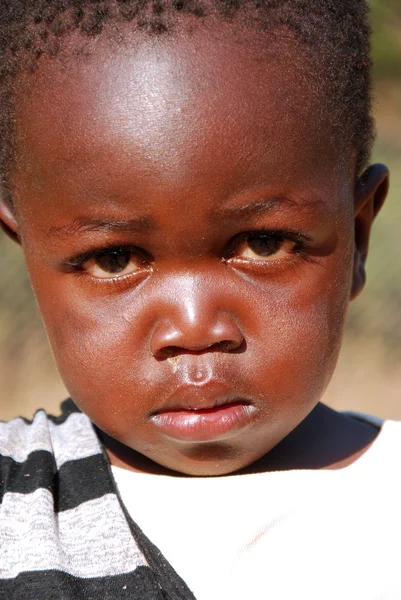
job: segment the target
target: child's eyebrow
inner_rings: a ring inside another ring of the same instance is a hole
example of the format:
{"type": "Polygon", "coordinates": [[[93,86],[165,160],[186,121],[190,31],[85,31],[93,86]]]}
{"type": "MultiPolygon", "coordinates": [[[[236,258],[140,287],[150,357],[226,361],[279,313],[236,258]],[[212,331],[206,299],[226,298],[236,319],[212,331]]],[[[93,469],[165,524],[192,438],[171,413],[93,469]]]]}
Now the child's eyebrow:
{"type": "Polygon", "coordinates": [[[148,232],[156,229],[157,227],[153,218],[148,215],[142,215],[126,220],[115,221],[102,219],[84,218],[79,218],[69,225],[58,227],[52,226],[47,233],[48,237],[58,238],[85,233],[100,232],[112,232],[135,233],[148,232]]]}
{"type": "Polygon", "coordinates": [[[286,205],[297,206],[298,204],[293,200],[286,197],[273,197],[271,198],[267,198],[248,203],[242,206],[238,206],[219,208],[213,211],[213,219],[218,221],[223,220],[231,220],[244,219],[244,218],[260,214],[264,214],[269,212],[280,206],[286,205]]]}
{"type": "MultiPolygon", "coordinates": [[[[114,221],[110,219],[80,218],[75,220],[70,224],[63,226],[52,226],[47,232],[48,238],[58,239],[74,235],[78,235],[86,233],[108,233],[148,233],[157,230],[158,226],[154,218],[146,214],[136,216],[128,220],[118,220],[114,221]]],[[[238,206],[218,208],[214,209],[211,215],[212,220],[219,222],[230,220],[240,220],[260,214],[265,214],[273,210],[278,207],[287,206],[297,207],[297,209],[306,208],[294,200],[287,197],[272,197],[248,203],[242,206],[238,206]]],[[[312,200],[307,203],[309,208],[314,205],[322,205],[321,200],[312,200]]]]}

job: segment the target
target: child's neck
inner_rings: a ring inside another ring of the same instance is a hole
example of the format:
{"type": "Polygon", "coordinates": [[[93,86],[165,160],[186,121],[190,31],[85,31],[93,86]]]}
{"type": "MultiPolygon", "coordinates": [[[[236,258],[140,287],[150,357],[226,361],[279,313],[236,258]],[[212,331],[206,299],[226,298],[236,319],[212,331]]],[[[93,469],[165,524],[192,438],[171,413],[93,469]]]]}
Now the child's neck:
{"type": "Polygon", "coordinates": [[[319,403],[304,421],[272,450],[258,461],[247,468],[246,472],[296,470],[340,469],[352,464],[367,451],[379,433],[379,429],[373,425],[359,421],[337,412],[324,405],[319,403]]]}

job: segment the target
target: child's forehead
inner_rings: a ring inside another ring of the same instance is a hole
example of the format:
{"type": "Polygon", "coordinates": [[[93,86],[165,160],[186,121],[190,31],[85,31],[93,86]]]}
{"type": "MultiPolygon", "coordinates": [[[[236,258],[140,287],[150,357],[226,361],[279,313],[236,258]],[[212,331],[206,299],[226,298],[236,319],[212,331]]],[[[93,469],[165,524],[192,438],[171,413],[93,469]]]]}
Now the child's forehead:
{"type": "Polygon", "coordinates": [[[247,107],[251,107],[253,97],[257,100],[263,98],[266,105],[285,102],[288,109],[295,106],[300,114],[321,99],[322,94],[312,75],[313,70],[307,59],[307,55],[297,40],[274,36],[266,43],[258,31],[218,22],[214,27],[211,23],[204,27],[199,27],[189,32],[184,30],[165,38],[153,38],[145,33],[128,34],[123,43],[116,43],[104,36],[97,39],[97,43],[82,56],[74,47],[74,38],[77,45],[83,43],[77,35],[67,40],[63,51],[55,58],[44,57],[34,75],[28,75],[28,82],[33,80],[33,88],[41,88],[40,96],[52,102],[56,94],[72,107],[71,95],[79,102],[79,97],[90,92],[93,96],[92,105],[106,101],[109,97],[116,101],[116,107],[133,101],[137,113],[145,99],[147,107],[153,99],[154,108],[164,108],[197,99],[218,105],[223,98],[226,104],[230,96],[238,105],[238,97],[247,107]]]}
{"type": "Polygon", "coordinates": [[[256,155],[276,153],[276,162],[308,159],[313,162],[317,158],[311,155],[327,150],[329,123],[320,107],[320,100],[312,79],[305,74],[298,47],[290,41],[262,44],[255,31],[242,32],[241,44],[230,27],[219,24],[219,32],[202,30],[165,39],[153,40],[144,34],[121,46],[98,42],[96,50],[81,60],[70,56],[45,60],[34,75],[30,93],[20,95],[16,116],[20,134],[20,150],[40,160],[45,159],[56,169],[60,160],[65,168],[69,159],[96,163],[106,146],[118,145],[121,151],[141,160],[143,165],[155,165],[160,159],[164,172],[180,168],[183,172],[187,163],[207,166],[208,157],[214,162],[218,153],[226,159],[231,152],[249,163],[243,166],[248,170],[256,155]]]}

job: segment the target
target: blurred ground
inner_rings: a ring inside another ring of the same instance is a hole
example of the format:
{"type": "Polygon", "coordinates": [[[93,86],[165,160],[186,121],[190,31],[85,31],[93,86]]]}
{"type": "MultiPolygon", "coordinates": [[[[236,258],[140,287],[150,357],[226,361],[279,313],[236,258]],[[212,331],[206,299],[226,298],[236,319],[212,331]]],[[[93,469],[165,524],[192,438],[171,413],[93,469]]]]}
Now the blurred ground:
{"type": "MultiPolygon", "coordinates": [[[[375,10],[376,108],[378,135],[374,159],[388,164],[392,172],[392,185],[389,199],[378,220],[374,230],[368,267],[368,283],[364,292],[351,306],[343,348],[335,375],[325,395],[325,401],[335,408],[359,410],[388,418],[401,418],[401,181],[401,11],[396,6],[400,0],[371,1],[375,10]]],[[[0,234],[0,419],[7,419],[17,415],[31,416],[39,406],[57,412],[58,404],[68,395],[58,375],[38,316],[19,248],[0,234]]]]}

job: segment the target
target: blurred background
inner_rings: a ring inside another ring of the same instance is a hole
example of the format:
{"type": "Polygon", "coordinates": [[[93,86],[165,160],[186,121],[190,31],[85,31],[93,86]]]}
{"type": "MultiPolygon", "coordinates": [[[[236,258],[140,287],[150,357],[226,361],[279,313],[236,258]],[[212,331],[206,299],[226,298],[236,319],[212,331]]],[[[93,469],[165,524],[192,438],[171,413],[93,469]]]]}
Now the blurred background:
{"type": "MultiPolygon", "coordinates": [[[[376,95],[375,106],[378,135],[374,156],[375,160],[386,163],[392,171],[392,183],[390,197],[374,228],[371,253],[368,265],[368,283],[364,292],[351,306],[343,348],[335,375],[326,393],[325,401],[335,408],[357,410],[375,414],[387,418],[401,418],[401,99],[401,0],[371,0],[373,22],[376,95]]],[[[19,248],[13,244],[0,231],[0,421],[18,415],[31,416],[38,407],[45,407],[53,413],[58,413],[58,406],[67,395],[56,369],[39,319],[19,248]]]]}

